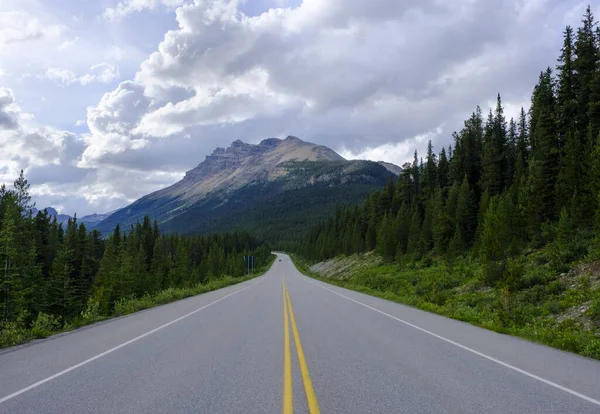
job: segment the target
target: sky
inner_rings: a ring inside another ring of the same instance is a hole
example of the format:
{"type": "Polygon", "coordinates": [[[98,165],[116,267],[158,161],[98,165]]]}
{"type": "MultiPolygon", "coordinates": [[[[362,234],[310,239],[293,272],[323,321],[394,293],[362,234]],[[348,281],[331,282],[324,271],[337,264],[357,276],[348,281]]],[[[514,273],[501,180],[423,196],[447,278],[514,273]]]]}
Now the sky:
{"type": "Polygon", "coordinates": [[[400,165],[411,159],[415,149],[423,154],[429,139],[436,151],[452,143],[452,134],[479,104],[486,112],[501,92],[507,115],[516,117],[522,105],[527,108],[540,71],[556,64],[565,25],[578,26],[587,3],[573,0],[183,0],[1,0],[0,5],[0,182],[11,184],[23,168],[38,207],[51,206],[65,214],[103,213],[125,206],[141,196],[174,183],[219,146],[225,147],[237,139],[254,144],[265,138],[294,135],[311,142],[326,145],[347,158],[382,160],[400,165]]]}

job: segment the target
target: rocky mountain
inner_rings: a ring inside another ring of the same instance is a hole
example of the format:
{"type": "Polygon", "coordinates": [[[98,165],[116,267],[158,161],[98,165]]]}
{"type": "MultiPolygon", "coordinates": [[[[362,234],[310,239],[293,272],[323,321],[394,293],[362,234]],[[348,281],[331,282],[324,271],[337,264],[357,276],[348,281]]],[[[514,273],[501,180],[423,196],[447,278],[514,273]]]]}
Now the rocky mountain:
{"type": "Polygon", "coordinates": [[[87,227],[92,228],[94,228],[96,224],[100,223],[100,222],[108,217],[112,214],[115,213],[113,212],[115,211],[107,213],[101,214],[96,213],[84,216],[80,218],[78,218],[78,221],[85,223],[87,227]]]}
{"type": "Polygon", "coordinates": [[[290,136],[285,139],[269,138],[255,145],[236,140],[229,148],[218,148],[195,168],[187,172],[182,180],[168,187],[145,196],[103,220],[95,227],[106,233],[112,231],[118,222],[124,227],[141,220],[147,214],[156,219],[164,230],[183,233],[201,233],[240,229],[249,230],[267,237],[279,237],[285,231],[297,232],[305,230],[318,217],[324,217],[331,213],[336,205],[356,204],[364,200],[373,189],[382,187],[393,174],[386,166],[370,161],[346,160],[331,149],[290,136]]]}
{"type": "Polygon", "coordinates": [[[69,218],[73,218],[71,216],[64,214],[59,214],[56,209],[55,209],[51,207],[46,207],[39,210],[35,207],[31,209],[31,211],[33,216],[37,215],[39,211],[43,211],[45,210],[49,217],[56,217],[58,223],[59,223],[63,224],[67,222],[69,218]]]}
{"type": "MultiPolygon", "coordinates": [[[[99,214],[95,213],[90,215],[87,215],[77,219],[79,223],[80,222],[85,223],[87,228],[92,228],[103,220],[109,216],[114,212],[110,212],[105,214],[99,214]]],[[[45,210],[50,217],[57,217],[57,222],[63,224],[67,223],[68,219],[73,218],[69,215],[63,214],[59,214],[55,208],[50,207],[46,207],[40,210],[34,207],[31,210],[33,216],[37,215],[39,211],[45,210]]]]}

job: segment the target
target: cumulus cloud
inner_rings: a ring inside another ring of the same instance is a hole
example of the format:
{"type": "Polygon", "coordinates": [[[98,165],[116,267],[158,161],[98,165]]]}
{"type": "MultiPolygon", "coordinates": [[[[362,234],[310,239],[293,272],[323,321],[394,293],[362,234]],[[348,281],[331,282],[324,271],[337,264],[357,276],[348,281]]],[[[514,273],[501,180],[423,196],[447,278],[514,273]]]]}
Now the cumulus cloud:
{"type": "Polygon", "coordinates": [[[359,159],[381,161],[393,163],[399,166],[403,166],[407,162],[413,161],[413,152],[417,151],[422,154],[426,151],[428,140],[435,140],[442,132],[442,127],[436,129],[423,134],[412,137],[400,142],[384,144],[384,145],[373,147],[368,146],[364,148],[359,152],[354,152],[344,148],[340,151],[340,155],[347,159],[359,159]]]}
{"type": "MultiPolygon", "coordinates": [[[[474,0],[401,2],[397,0],[262,0],[263,10],[248,9],[258,3],[239,0],[120,0],[104,11],[104,17],[114,21],[143,10],[175,9],[177,28],[167,31],[159,45],[140,65],[138,71],[87,109],[86,125],[90,132],[75,140],[78,153],[63,171],[60,167],[66,160],[51,158],[52,151],[69,152],[71,138],[45,137],[49,149],[28,155],[44,161],[35,174],[52,180],[42,196],[50,200],[52,188],[59,194],[85,193],[73,202],[102,211],[127,202],[177,180],[217,146],[225,146],[237,138],[254,143],[266,137],[293,134],[341,152],[346,158],[366,158],[401,163],[411,159],[415,148],[423,155],[428,139],[432,139],[436,150],[451,143],[451,132],[460,127],[476,105],[493,105],[497,92],[501,93],[509,114],[517,114],[520,106],[527,103],[540,70],[555,64],[564,24],[577,24],[584,6],[558,0],[474,0]],[[84,181],[71,183],[68,178],[85,169],[84,181]]],[[[104,64],[83,74],[57,68],[46,74],[60,84],[103,83],[116,79],[119,68],[104,64]]],[[[115,63],[124,53],[119,47],[101,50],[101,58],[115,63]]]]}
{"type": "MultiPolygon", "coordinates": [[[[25,113],[16,105],[12,91],[6,88],[0,88],[0,165],[5,166],[0,172],[0,182],[11,182],[21,169],[28,170],[32,168],[41,168],[53,165],[62,170],[81,154],[83,150],[83,143],[72,133],[47,126],[35,126],[33,117],[25,113]]],[[[41,183],[45,182],[47,178],[42,178],[41,183]]]]}
{"type": "Polygon", "coordinates": [[[45,74],[38,76],[39,78],[52,80],[64,85],[70,85],[76,83],[78,83],[84,86],[93,83],[109,83],[115,80],[120,76],[118,66],[114,63],[101,63],[91,67],[88,73],[79,76],[69,69],[52,67],[46,69],[45,74]]]}
{"type": "Polygon", "coordinates": [[[4,88],[0,88],[0,130],[4,129],[11,130],[16,129],[18,125],[18,109],[15,104],[14,100],[14,96],[11,90],[4,88]]]}
{"type": "MultiPolygon", "coordinates": [[[[546,1],[544,9],[513,0],[502,0],[493,4],[464,0],[448,3],[429,0],[410,4],[393,0],[377,0],[366,3],[360,0],[304,1],[297,7],[272,8],[256,16],[248,17],[239,10],[240,1],[203,0],[181,6],[175,11],[179,28],[166,33],[157,50],[143,62],[134,80],[105,95],[98,106],[88,110],[89,135],[85,159],[89,162],[96,158],[107,162],[126,150],[155,148],[159,140],[167,138],[174,144],[189,136],[206,153],[218,139],[229,140],[233,126],[258,120],[270,122],[293,114],[284,130],[324,144],[361,154],[368,148],[376,148],[423,135],[440,125],[446,128],[456,128],[477,104],[484,104],[500,90],[509,101],[525,102],[539,70],[553,62],[557,44],[547,40],[533,22],[545,23],[554,19],[564,5],[558,1],[546,1]],[[205,133],[215,125],[221,129],[209,137],[205,133]]],[[[116,9],[130,10],[156,7],[157,1],[121,2],[116,9]]],[[[447,142],[450,138],[450,130],[444,130],[447,142]]]]}
{"type": "Polygon", "coordinates": [[[160,6],[172,9],[183,4],[185,0],[122,0],[117,3],[115,7],[109,7],[105,9],[104,14],[105,18],[111,21],[118,21],[131,14],[145,10],[153,10],[160,6]]]}

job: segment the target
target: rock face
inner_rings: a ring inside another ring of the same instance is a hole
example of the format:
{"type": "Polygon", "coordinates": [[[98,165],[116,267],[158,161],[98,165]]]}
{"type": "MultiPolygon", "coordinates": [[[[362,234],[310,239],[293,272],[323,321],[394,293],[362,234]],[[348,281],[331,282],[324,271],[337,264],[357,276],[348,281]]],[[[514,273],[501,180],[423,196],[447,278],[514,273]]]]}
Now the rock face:
{"type": "Polygon", "coordinates": [[[327,147],[320,146],[303,141],[296,137],[290,136],[283,140],[272,138],[265,139],[256,145],[244,143],[240,140],[234,141],[228,149],[218,148],[195,168],[187,172],[184,179],[172,186],[159,191],[153,194],[159,197],[181,196],[184,200],[192,200],[206,195],[211,192],[225,189],[229,191],[241,188],[253,182],[278,179],[285,173],[276,168],[280,163],[296,161],[344,161],[345,159],[327,147]]]}
{"type": "MultiPolygon", "coordinates": [[[[195,168],[187,172],[182,180],[168,187],[145,196],[110,216],[97,225],[98,229],[106,233],[111,231],[118,222],[124,227],[141,220],[146,213],[166,230],[181,232],[207,232],[240,229],[241,217],[250,218],[253,210],[262,219],[269,215],[279,216],[285,212],[272,212],[272,206],[278,202],[290,203],[287,213],[292,215],[294,208],[303,210],[298,214],[303,215],[312,208],[323,212],[331,210],[338,204],[342,205],[361,201],[375,188],[380,188],[393,175],[386,167],[370,161],[348,161],[329,148],[304,141],[296,137],[290,136],[284,139],[268,138],[255,145],[236,140],[227,148],[218,148],[195,168]],[[318,206],[310,202],[284,201],[300,197],[300,189],[303,198],[314,201],[319,198],[318,206]]],[[[241,227],[250,225],[246,219],[241,227]]]]}

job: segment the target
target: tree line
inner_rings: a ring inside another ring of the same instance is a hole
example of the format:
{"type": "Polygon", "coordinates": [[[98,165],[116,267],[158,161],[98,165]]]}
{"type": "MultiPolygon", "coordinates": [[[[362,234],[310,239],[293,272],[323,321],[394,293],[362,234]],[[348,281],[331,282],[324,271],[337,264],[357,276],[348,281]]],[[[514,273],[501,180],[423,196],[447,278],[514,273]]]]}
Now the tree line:
{"type": "Polygon", "coordinates": [[[336,256],[375,250],[389,260],[409,262],[436,257],[451,259],[460,255],[473,254],[485,262],[487,282],[491,283],[509,277],[506,267],[507,258],[520,252],[526,247],[540,247],[555,239],[564,241],[576,233],[593,239],[594,223],[600,233],[600,31],[589,6],[577,31],[567,25],[557,66],[541,72],[532,94],[529,112],[522,109],[518,118],[506,120],[500,94],[494,110],[490,110],[485,118],[479,106],[464,123],[464,128],[453,134],[454,144],[436,154],[430,140],[424,161],[415,151],[413,162],[405,164],[397,180],[390,180],[382,190],[373,192],[362,206],[337,210],[332,218],[317,225],[297,249],[308,259],[321,260],[336,256]]]}
{"type": "Polygon", "coordinates": [[[119,301],[158,293],[166,289],[191,287],[217,279],[224,275],[238,277],[246,274],[247,267],[244,256],[253,254],[255,267],[261,267],[269,261],[271,255],[269,247],[245,233],[235,233],[207,236],[185,237],[174,234],[160,234],[158,224],[146,216],[142,222],[122,231],[118,225],[105,240],[99,231],[87,231],[86,226],[75,218],[69,220],[64,227],[44,210],[33,216],[31,212],[32,206],[29,185],[22,172],[11,190],[4,185],[0,186],[0,335],[3,329],[27,328],[41,316],[64,324],[74,322],[90,307],[101,316],[110,316],[119,301]]]}

